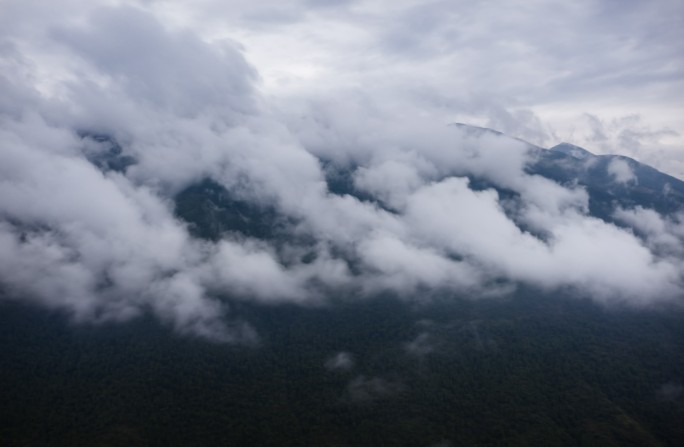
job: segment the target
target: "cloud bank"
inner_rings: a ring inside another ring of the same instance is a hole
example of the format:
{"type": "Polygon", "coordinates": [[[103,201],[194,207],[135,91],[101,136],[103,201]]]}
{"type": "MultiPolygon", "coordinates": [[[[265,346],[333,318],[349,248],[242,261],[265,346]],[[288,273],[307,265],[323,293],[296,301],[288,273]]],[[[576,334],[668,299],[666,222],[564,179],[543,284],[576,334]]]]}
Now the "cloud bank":
{"type": "MultiPolygon", "coordinates": [[[[181,332],[229,342],[254,342],[258,335],[230,309],[232,300],[310,305],[324,303],[331,291],[366,296],[389,289],[409,299],[424,290],[478,296],[503,294],[518,282],[546,289],[571,288],[605,303],[622,302],[634,305],[682,301],[682,220],[641,208],[615,210],[624,228],[588,215],[588,193],[580,187],[564,186],[525,171],[532,154],[529,144],[499,135],[446,124],[425,113],[422,105],[381,100],[385,97],[347,89],[274,97],[264,94],[258,71],[247,61],[239,44],[230,39],[211,39],[168,18],[151,2],[146,8],[113,2],[101,5],[71,1],[31,14],[31,2],[7,2],[0,37],[0,282],[4,298],[29,301],[67,312],[78,321],[124,321],[148,312],[181,332]],[[174,215],[174,198],[179,191],[208,177],[246,201],[274,208],[288,223],[286,240],[274,242],[229,233],[216,242],[193,238],[187,224],[174,215]],[[332,193],[326,179],[330,164],[346,168],[356,195],[332,193]],[[119,169],[108,169],[92,161],[109,155],[114,144],[132,163],[119,169]]],[[[447,27],[437,12],[415,18],[415,36],[390,29],[382,42],[387,51],[430,53],[445,35],[422,36],[421,29],[447,27]]],[[[240,19],[282,25],[299,20],[273,8],[269,15],[255,7],[240,19]]],[[[619,161],[609,169],[617,182],[629,184],[635,174],[619,161]]],[[[360,379],[353,392],[378,388],[375,379],[360,379]]],[[[321,10],[350,7],[354,2],[318,2],[321,10]]]]}

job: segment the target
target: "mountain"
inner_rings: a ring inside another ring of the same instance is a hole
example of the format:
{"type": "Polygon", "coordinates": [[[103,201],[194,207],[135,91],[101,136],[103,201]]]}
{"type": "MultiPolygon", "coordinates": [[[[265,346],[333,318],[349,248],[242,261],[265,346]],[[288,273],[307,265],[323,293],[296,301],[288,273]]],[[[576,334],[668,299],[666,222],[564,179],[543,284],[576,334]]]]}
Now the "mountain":
{"type": "MultiPolygon", "coordinates": [[[[454,122],[453,127],[462,131],[469,137],[479,138],[485,135],[506,141],[521,143],[528,149],[529,161],[524,169],[528,174],[541,176],[565,187],[585,189],[589,198],[589,214],[610,223],[625,224],[614,219],[617,208],[628,209],[639,207],[653,210],[664,216],[672,216],[684,210],[684,181],[628,157],[620,155],[595,155],[587,149],[567,143],[561,143],[548,149],[540,147],[520,139],[511,137],[492,129],[454,122]]],[[[231,194],[225,188],[209,179],[205,179],[186,188],[176,196],[176,210],[179,216],[190,224],[197,235],[215,240],[223,232],[234,232],[263,239],[275,238],[273,232],[277,227],[282,236],[283,225],[275,225],[277,210],[272,207],[255,206],[242,199],[231,199],[231,194]]],[[[363,202],[373,203],[386,210],[393,211],[391,207],[380,198],[356,186],[355,177],[365,167],[356,163],[339,164],[332,160],[320,159],[329,192],[341,196],[349,195],[363,202]]],[[[496,190],[501,197],[516,198],[518,194],[484,177],[465,173],[473,188],[481,190],[490,188],[496,190]]]]}
{"type": "MultiPolygon", "coordinates": [[[[441,138],[457,137],[447,152],[431,153],[432,165],[411,150],[378,158],[338,160],[318,154],[319,177],[307,184],[317,195],[299,189],[294,205],[277,200],[278,194],[250,194],[270,179],[225,183],[209,174],[175,190],[165,203],[145,216],[158,232],[170,231],[157,219],[168,211],[176,230],[161,242],[166,263],[159,266],[118,239],[104,248],[124,255],[114,262],[98,251],[95,264],[106,270],[94,287],[106,305],[95,310],[92,322],[70,318],[69,309],[28,300],[14,283],[0,283],[0,444],[12,446],[147,446],[152,445],[325,446],[675,446],[684,445],[684,327],[681,289],[660,288],[663,279],[676,282],[682,255],[679,220],[684,207],[684,182],[625,156],[595,154],[566,142],[546,149],[486,128],[455,124],[441,138]],[[207,314],[220,308],[218,324],[251,329],[250,344],[212,337],[200,314],[191,311],[198,308],[207,314]],[[619,217],[626,212],[646,213],[652,234],[619,217]],[[161,272],[140,289],[132,287],[148,263],[161,272]],[[128,306],[138,317],[100,318],[108,309],[128,306]],[[188,264],[178,262],[165,250],[179,247],[188,264]],[[202,279],[211,307],[200,307],[202,279]],[[138,293],[145,299],[138,309],[126,299],[138,293]],[[294,282],[297,295],[287,295],[294,282]]],[[[97,239],[75,218],[62,227],[34,229],[8,222],[33,254],[41,241],[47,241],[50,256],[68,262],[64,275],[74,272],[97,239]],[[56,252],[56,247],[85,232],[85,251],[56,252]]],[[[101,172],[84,163],[99,177],[121,181],[139,163],[125,145],[106,135],[83,131],[84,157],[101,172]]],[[[53,263],[40,270],[25,262],[12,273],[29,276],[50,298],[68,293],[42,282],[55,270],[53,263]]],[[[154,234],[143,232],[135,242],[145,248],[154,234]]],[[[135,198],[150,201],[153,183],[135,198]]]]}
{"type": "Polygon", "coordinates": [[[458,123],[453,125],[463,130],[470,136],[492,135],[505,139],[522,142],[529,150],[532,160],[527,167],[527,173],[542,176],[565,186],[580,186],[586,188],[590,198],[590,210],[593,215],[612,222],[611,213],[615,207],[632,208],[636,206],[653,209],[659,213],[668,215],[684,210],[684,181],[667,174],[631,158],[620,155],[596,155],[584,148],[565,142],[546,149],[517,138],[513,138],[493,129],[458,123]]]}
{"type": "MultiPolygon", "coordinates": [[[[525,168],[528,174],[541,176],[566,187],[582,187],[589,195],[589,214],[615,224],[614,214],[617,208],[630,209],[640,207],[653,210],[664,216],[673,216],[684,209],[684,181],[628,157],[620,155],[596,155],[584,148],[568,143],[562,143],[547,149],[517,138],[510,137],[493,129],[454,122],[452,126],[469,137],[478,138],[484,135],[507,141],[521,143],[528,149],[529,161],[525,168]]],[[[223,233],[232,232],[262,239],[272,238],[274,230],[283,233],[286,219],[272,205],[256,204],[244,198],[239,198],[211,178],[204,178],[180,191],[175,198],[177,215],[190,224],[193,235],[217,241],[223,233]]],[[[323,158],[319,160],[326,177],[327,187],[331,194],[352,196],[361,201],[374,203],[382,207],[388,207],[381,199],[355,185],[355,176],[363,166],[355,163],[340,164],[323,158]]],[[[106,135],[82,131],[79,136],[90,143],[90,151],[85,154],[88,160],[104,172],[111,171],[123,172],[137,161],[124,152],[117,141],[106,135]]],[[[474,188],[481,189],[491,188],[508,197],[516,195],[486,178],[466,174],[474,188]]]]}
{"type": "Polygon", "coordinates": [[[684,182],[676,178],[628,157],[617,155],[595,155],[583,148],[566,143],[562,143],[547,150],[540,150],[535,154],[537,159],[528,168],[528,172],[544,176],[562,185],[577,185],[585,187],[590,197],[590,207],[592,214],[612,222],[611,214],[615,207],[632,208],[637,206],[652,209],[662,214],[669,215],[684,210],[684,182]]]}
{"type": "Polygon", "coordinates": [[[578,146],[567,143],[561,143],[549,149],[550,150],[568,155],[574,158],[582,160],[594,156],[594,154],[585,149],[578,146]]]}

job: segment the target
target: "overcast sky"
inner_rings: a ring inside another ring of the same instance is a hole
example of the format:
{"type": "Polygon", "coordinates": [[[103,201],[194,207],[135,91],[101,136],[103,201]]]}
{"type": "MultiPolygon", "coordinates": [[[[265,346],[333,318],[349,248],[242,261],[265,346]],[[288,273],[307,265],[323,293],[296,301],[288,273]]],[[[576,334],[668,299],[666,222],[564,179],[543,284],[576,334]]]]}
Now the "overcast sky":
{"type": "MultiPolygon", "coordinates": [[[[517,140],[446,125],[455,121],[484,125],[547,147],[566,140],[596,152],[625,153],[684,178],[682,79],[682,8],[679,2],[584,1],[380,2],[313,0],[299,2],[0,0],[0,282],[4,296],[67,311],[77,321],[126,320],[149,312],[177,330],[222,341],[254,341],[257,335],[221,298],[226,295],[262,303],[293,302],[305,305],[326,301],[325,290],[346,290],[358,297],[389,289],[415,299],[417,290],[447,291],[475,296],[498,296],[520,282],[547,290],[570,289],[601,302],[637,305],[681,301],[684,275],[684,215],[663,216],[646,208],[614,209],[614,217],[627,227],[619,227],[588,215],[588,192],[577,186],[563,186],[525,171],[528,147],[517,140]],[[281,245],[229,233],[217,243],[195,239],[173,212],[176,192],[209,177],[241,198],[273,208],[289,222],[292,241],[281,245]],[[360,164],[353,185],[392,208],[329,193],[320,159],[360,164]],[[112,136],[136,163],[124,172],[102,171],[87,160],[110,149],[87,134],[112,136]],[[492,189],[477,191],[470,187],[468,175],[517,193],[517,200],[507,200],[492,189]],[[298,246],[302,235],[314,245],[298,246]],[[357,263],[353,273],[346,260],[357,263]]],[[[611,163],[608,174],[627,186],[636,178],[628,163],[611,163]]]]}
{"type": "Polygon", "coordinates": [[[454,120],[489,126],[548,147],[565,140],[600,153],[620,153],[632,156],[684,178],[684,4],[678,0],[583,0],[577,1],[521,0],[491,1],[433,0],[364,1],[360,0],[309,0],[285,2],[267,0],[251,2],[202,0],[197,2],[151,1],[146,5],[170,25],[193,29],[209,40],[234,39],[242,44],[247,58],[259,71],[264,92],[275,95],[314,95],[338,89],[354,89],[401,108],[415,107],[442,123],[454,120]]]}
{"type": "MultiPolygon", "coordinates": [[[[268,95],[309,97],[350,90],[401,109],[414,108],[440,122],[460,121],[492,127],[547,147],[565,140],[599,153],[627,154],[683,178],[684,170],[684,6],[680,0],[583,0],[570,2],[547,0],[468,1],[454,0],[395,0],[391,1],[327,0],[260,1],[202,0],[79,1],[2,0],[0,21],[7,29],[20,30],[21,39],[39,39],[44,28],[60,24],[65,28],[84,21],[91,9],[103,4],[129,4],[149,11],[164,27],[188,31],[217,46],[227,38],[242,47],[246,59],[255,67],[259,77],[258,88],[268,95]]],[[[49,87],[49,78],[65,75],[58,56],[44,45],[28,57],[45,69],[44,89],[49,87]]]]}

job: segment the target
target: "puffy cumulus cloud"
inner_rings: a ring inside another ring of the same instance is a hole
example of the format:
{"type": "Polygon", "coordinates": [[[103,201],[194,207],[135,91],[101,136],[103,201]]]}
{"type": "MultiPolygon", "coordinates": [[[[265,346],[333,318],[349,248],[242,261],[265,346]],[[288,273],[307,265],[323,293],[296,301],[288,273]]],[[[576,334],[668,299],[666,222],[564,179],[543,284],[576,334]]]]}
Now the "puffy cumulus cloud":
{"type": "MultiPolygon", "coordinates": [[[[390,289],[410,299],[418,291],[452,291],[476,296],[503,293],[502,285],[522,282],[546,288],[571,287],[605,302],[619,300],[640,304],[681,296],[681,221],[641,209],[619,210],[615,217],[633,229],[616,227],[588,215],[588,195],[582,188],[562,186],[525,170],[540,148],[490,131],[466,126],[450,126],[430,107],[429,88],[392,96],[417,80],[412,76],[364,90],[341,82],[328,89],[297,90],[275,98],[233,40],[192,26],[194,15],[184,22],[173,8],[185,9],[177,3],[83,2],[74,0],[35,9],[35,2],[6,2],[0,22],[0,282],[4,296],[66,311],[79,321],[123,321],[149,312],[181,332],[229,342],[254,342],[259,336],[230,308],[232,300],[249,300],[263,304],[290,302],[305,305],[324,302],[331,291],[362,295],[390,289]],[[286,221],[283,240],[257,240],[230,233],[214,243],[195,238],[174,214],[174,196],[186,187],[209,177],[240,199],[273,208],[286,221]],[[326,162],[342,167],[359,196],[331,193],[326,180],[326,162]],[[108,155],[114,144],[132,164],[115,171],[92,162],[108,155]]],[[[444,20],[437,5],[427,11],[409,1],[398,6],[414,33],[402,37],[412,44],[404,49],[398,28],[371,37],[394,58],[417,57],[433,48],[437,66],[450,57],[434,43],[448,44],[449,21],[444,20]]],[[[236,16],[231,25],[296,27],[308,23],[308,14],[285,17],[270,7],[254,4],[236,16]]],[[[374,20],[375,7],[365,2],[319,2],[309,14],[337,24],[337,15],[374,20]]],[[[359,378],[350,385],[349,395],[375,398],[397,388],[378,379],[359,378]]],[[[495,110],[498,104],[447,97],[451,105],[495,110]]],[[[539,130],[535,115],[500,111],[501,123],[513,116],[539,130]]],[[[233,7],[209,1],[202,5],[220,12],[233,7]]],[[[619,166],[612,168],[617,180],[625,180],[625,171],[619,166]]],[[[381,71],[366,79],[387,79],[381,71]]],[[[208,30],[223,22],[208,20],[208,30]]]]}
{"type": "Polygon", "coordinates": [[[358,253],[363,260],[365,265],[370,271],[370,276],[367,280],[368,286],[381,289],[393,289],[399,293],[413,293],[418,288],[426,288],[431,289],[443,287],[466,290],[480,285],[482,278],[478,271],[467,263],[455,261],[449,258],[446,253],[441,253],[431,247],[422,247],[409,245],[396,237],[385,234],[378,234],[368,237],[359,244],[358,253]]]}
{"type": "Polygon", "coordinates": [[[390,159],[369,167],[361,167],[356,173],[354,177],[354,184],[360,190],[368,192],[391,207],[397,209],[402,209],[405,205],[404,201],[407,195],[423,184],[423,175],[416,169],[416,165],[421,161],[413,154],[406,154],[415,160],[408,160],[405,162],[394,159],[390,159]]]}
{"type": "Polygon", "coordinates": [[[636,237],[612,225],[572,210],[560,214],[546,213],[543,229],[547,232],[546,241],[520,229],[505,213],[494,190],[478,191],[470,190],[467,179],[451,178],[425,187],[410,198],[406,213],[412,229],[420,239],[433,246],[440,246],[493,274],[546,287],[575,286],[589,290],[594,297],[602,299],[624,299],[637,303],[641,300],[649,301],[655,297],[664,298],[675,296],[680,290],[678,284],[681,271],[675,264],[656,258],[636,237]]]}
{"type": "Polygon", "coordinates": [[[324,285],[332,287],[346,286],[350,279],[347,264],[338,259],[332,258],[326,250],[318,250],[316,259],[309,263],[300,263],[284,266],[277,253],[266,244],[248,240],[238,241],[222,240],[215,245],[212,255],[205,263],[200,265],[196,275],[217,292],[232,295],[238,298],[252,300],[264,303],[291,302],[303,304],[324,301],[323,292],[317,285],[324,285]]]}
{"type": "Polygon", "coordinates": [[[190,239],[183,225],[174,219],[163,199],[147,188],[130,182],[125,176],[115,173],[103,174],[84,159],[68,152],[68,147],[77,147],[77,141],[62,130],[55,130],[35,122],[28,122],[15,129],[7,122],[3,131],[2,187],[0,191],[0,214],[4,221],[0,230],[3,245],[0,274],[3,286],[14,297],[31,299],[51,307],[66,309],[79,321],[124,320],[149,309],[182,331],[197,333],[221,340],[230,340],[235,335],[220,328],[225,309],[221,304],[204,293],[206,286],[189,274],[197,263],[212,262],[219,254],[190,239]],[[23,135],[24,130],[35,136],[45,134],[45,142],[23,135]]]}
{"type": "MultiPolygon", "coordinates": [[[[227,43],[208,44],[191,32],[166,29],[152,14],[127,6],[89,8],[84,4],[80,15],[68,19],[58,12],[54,21],[40,15],[32,20],[36,28],[8,26],[3,37],[7,56],[2,63],[12,68],[3,87],[22,97],[15,103],[4,105],[0,131],[2,135],[2,186],[0,193],[0,215],[2,219],[2,283],[9,296],[65,309],[79,321],[126,320],[149,310],[179,330],[223,341],[255,339],[248,325],[225,325],[227,307],[212,295],[217,292],[275,300],[281,297],[303,299],[309,296],[301,285],[317,274],[331,281],[340,269],[322,259],[288,276],[269,248],[227,241],[211,246],[190,238],[184,225],[174,218],[168,194],[199,177],[212,174],[223,179],[240,173],[227,165],[230,158],[247,157],[251,148],[263,160],[271,159],[278,166],[279,160],[259,152],[259,147],[273,148],[277,143],[259,143],[255,130],[235,124],[257,110],[253,86],[255,74],[239,52],[227,43]],[[83,156],[98,153],[91,140],[79,137],[84,133],[105,133],[117,138],[138,163],[126,173],[101,172],[83,156]],[[41,82],[54,63],[60,76],[41,82]],[[244,152],[226,155],[225,147],[231,143],[244,152]],[[46,47],[63,57],[57,60],[45,58],[46,47]],[[27,51],[21,58],[16,47],[27,51]]],[[[247,159],[239,167],[257,180],[255,161],[247,159]]],[[[267,177],[277,170],[265,164],[262,174],[267,177]]],[[[12,5],[20,17],[23,10],[19,5],[12,5]]],[[[292,170],[283,170],[290,177],[298,174],[292,170]]]]}
{"type": "Polygon", "coordinates": [[[679,265],[657,257],[641,244],[640,240],[610,224],[606,224],[598,219],[585,219],[565,222],[557,227],[551,244],[549,262],[544,270],[549,280],[588,288],[595,297],[609,301],[615,299],[625,299],[636,304],[647,304],[654,301],[677,297],[681,294],[680,282],[682,273],[679,265]]]}
{"type": "Polygon", "coordinates": [[[628,162],[623,159],[618,158],[611,160],[607,168],[607,172],[613,177],[616,182],[624,184],[637,181],[636,175],[634,173],[628,162]]]}
{"type": "Polygon", "coordinates": [[[681,257],[684,253],[684,213],[679,213],[673,216],[663,216],[652,210],[638,206],[632,209],[618,208],[615,212],[615,217],[620,221],[630,226],[638,233],[644,236],[649,247],[656,252],[675,257],[681,257]]]}

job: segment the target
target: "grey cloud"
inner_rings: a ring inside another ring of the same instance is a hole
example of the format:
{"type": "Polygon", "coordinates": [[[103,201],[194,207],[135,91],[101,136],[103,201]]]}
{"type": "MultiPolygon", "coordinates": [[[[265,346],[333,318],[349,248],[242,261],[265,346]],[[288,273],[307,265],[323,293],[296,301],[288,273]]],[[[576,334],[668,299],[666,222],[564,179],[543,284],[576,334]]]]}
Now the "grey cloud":
{"type": "Polygon", "coordinates": [[[592,143],[605,150],[611,147],[611,139],[629,153],[635,153],[646,146],[655,146],[662,138],[670,136],[677,136],[676,132],[667,128],[653,129],[644,123],[640,115],[628,115],[622,116],[608,120],[602,120],[598,116],[588,113],[583,116],[588,122],[591,128],[593,135],[584,138],[592,143]]]}
{"type": "Polygon", "coordinates": [[[159,21],[141,9],[125,7],[97,9],[89,16],[85,25],[76,27],[55,27],[49,34],[85,59],[110,82],[123,89],[126,97],[152,102],[155,108],[168,109],[180,117],[193,117],[209,108],[217,108],[211,112],[220,117],[227,110],[231,114],[248,112],[254,110],[253,82],[257,74],[246,62],[243,57],[229,42],[206,44],[196,34],[186,31],[168,31],[159,21]]]}
{"type": "Polygon", "coordinates": [[[304,4],[316,7],[328,8],[333,7],[337,7],[350,6],[354,4],[357,0],[306,0],[304,4]]]}
{"type": "MultiPolygon", "coordinates": [[[[349,9],[331,22],[342,30],[357,29],[355,40],[344,39],[333,28],[314,45],[305,49],[314,53],[306,57],[320,65],[321,78],[301,78],[303,90],[313,92],[351,85],[372,86],[370,94],[380,101],[392,101],[401,109],[421,101],[425,110],[439,120],[461,115],[539,144],[556,141],[559,135],[572,135],[567,129],[584,127],[583,112],[616,120],[615,113],[641,113],[645,124],[654,128],[678,128],[681,117],[681,87],[684,71],[681,61],[682,32],[678,22],[682,7],[675,1],[652,3],[635,2],[621,3],[594,1],[561,4],[549,2],[419,2],[409,1],[371,6],[367,3],[349,9]]],[[[661,169],[681,175],[682,169],[665,162],[681,153],[682,140],[680,135],[666,155],[646,156],[661,149],[642,139],[641,156],[661,169]]],[[[641,133],[636,124],[626,124],[625,139],[603,139],[603,152],[634,154],[626,144],[632,132],[641,133]]],[[[316,24],[320,17],[301,11],[302,23],[291,32],[318,36],[316,24]]],[[[583,145],[585,140],[570,140],[583,145]]]]}
{"type": "MultiPolygon", "coordinates": [[[[199,285],[188,279],[182,281],[179,272],[197,262],[201,252],[194,242],[190,241],[182,225],[175,221],[164,204],[146,188],[136,188],[123,176],[115,174],[105,176],[84,160],[68,153],[58,154],[76,142],[63,133],[61,138],[46,138],[42,141],[24,137],[22,143],[3,138],[3,184],[0,201],[3,218],[16,224],[4,224],[2,228],[3,242],[1,279],[18,296],[26,295],[50,306],[66,308],[78,320],[120,320],[135,316],[151,303],[157,312],[159,300],[173,300],[172,309],[165,316],[184,328],[190,321],[196,327],[224,316],[219,303],[196,296],[199,285]]],[[[40,132],[59,137],[61,132],[34,126],[24,130],[39,136],[40,132]]]]}
{"type": "MultiPolygon", "coordinates": [[[[401,218],[389,233],[371,232],[359,246],[359,252],[367,266],[380,273],[387,283],[405,289],[422,284],[446,284],[447,278],[462,286],[469,286],[463,278],[476,278],[472,271],[506,276],[552,288],[561,284],[583,288],[604,299],[614,296],[637,304],[645,296],[671,297],[677,293],[679,269],[668,261],[656,259],[642,244],[639,239],[615,227],[585,215],[588,208],[588,196],[584,190],[566,188],[545,179],[523,173],[527,155],[525,146],[511,140],[487,134],[476,137],[418,120],[404,121],[396,128],[383,130],[382,120],[374,120],[374,113],[383,113],[368,107],[370,114],[369,133],[360,132],[359,124],[350,128],[350,139],[357,143],[345,153],[364,165],[355,179],[357,186],[377,194],[398,211],[401,218]],[[547,235],[547,240],[542,240],[520,230],[503,209],[498,196],[493,191],[473,192],[465,180],[453,179],[439,181],[442,175],[475,174],[520,193],[524,206],[517,211],[521,220],[547,235]],[[456,263],[448,258],[452,255],[466,256],[466,263],[456,263]]],[[[304,129],[303,140],[312,152],[336,147],[336,156],[347,148],[338,144],[348,117],[328,118],[328,108],[316,115],[324,126],[312,134],[311,125],[304,129]],[[327,122],[340,122],[342,127],[331,127],[327,122]]],[[[299,133],[301,123],[295,123],[293,128],[299,133]]],[[[344,107],[332,113],[340,114],[344,107]]]]}
{"type": "MultiPolygon", "coordinates": [[[[101,83],[86,80],[77,84],[68,79],[62,86],[66,101],[33,91],[36,113],[3,117],[3,186],[0,199],[3,224],[2,282],[13,297],[33,299],[49,306],[65,309],[80,321],[124,320],[138,315],[148,309],[179,330],[222,341],[254,340],[253,331],[242,324],[225,325],[226,306],[211,297],[212,291],[230,289],[233,293],[261,297],[307,297],[298,281],[306,281],[313,273],[303,271],[290,278],[266,248],[224,242],[213,248],[191,239],[169,210],[169,204],[154,184],[186,182],[202,175],[218,149],[210,145],[195,166],[183,164],[180,147],[193,158],[190,144],[220,138],[211,130],[217,123],[226,127],[253,105],[252,70],[235,50],[203,43],[192,34],[167,31],[147,13],[131,8],[97,9],[79,30],[57,30],[58,43],[77,50],[82,59],[65,58],[67,67],[93,68],[108,81],[101,83]],[[82,141],[75,135],[83,128],[101,129],[113,126],[139,162],[129,177],[115,173],[102,174],[80,155],[82,141]],[[164,147],[164,134],[179,137],[171,147],[164,147]],[[147,187],[134,178],[143,179],[147,187]]],[[[331,278],[338,272],[319,261],[307,269],[320,269],[320,274],[331,278]]],[[[16,59],[11,66],[23,68],[16,59]]]]}
{"type": "Polygon", "coordinates": [[[609,174],[619,183],[626,184],[624,183],[636,182],[637,178],[629,164],[626,160],[617,158],[610,162],[607,168],[609,174]]]}
{"type": "Polygon", "coordinates": [[[587,113],[582,115],[577,128],[571,138],[579,144],[594,148],[598,153],[613,153],[618,152],[654,166],[672,175],[681,177],[684,173],[684,154],[679,143],[672,143],[671,140],[678,141],[680,134],[669,127],[657,127],[649,124],[638,114],[618,116],[607,119],[596,115],[587,113]]]}
{"type": "MultiPolygon", "coordinates": [[[[128,320],[148,311],[179,331],[226,342],[256,342],[258,335],[234,314],[222,296],[265,304],[291,302],[304,305],[324,303],[328,289],[365,294],[391,289],[405,296],[422,289],[491,294],[496,281],[521,281],[545,288],[574,287],[605,302],[621,300],[640,305],[681,295],[681,219],[666,219],[648,210],[619,210],[615,214],[635,232],[588,217],[588,195],[582,188],[565,187],[524,171],[531,158],[530,146],[514,139],[453,126],[430,108],[431,98],[417,106],[412,96],[394,95],[422,72],[408,66],[407,76],[374,89],[340,88],[275,98],[263,93],[255,70],[232,42],[204,37],[197,29],[164,23],[157,2],[141,8],[126,6],[104,8],[69,1],[67,10],[32,17],[15,1],[10,12],[36,26],[6,23],[1,40],[2,68],[0,110],[0,281],[14,299],[26,299],[66,311],[80,321],[128,320]],[[196,240],[173,214],[173,195],[203,178],[211,178],[244,199],[271,206],[291,222],[290,235],[314,239],[313,247],[298,247],[295,242],[274,244],[229,234],[216,243],[196,240]],[[102,148],[83,136],[85,132],[106,134],[116,139],[124,153],[137,161],[124,172],[102,172],[86,159],[102,148]],[[358,168],[352,183],[359,190],[377,197],[380,203],[330,193],[319,158],[358,168]],[[506,202],[492,187],[476,190],[466,177],[485,179],[489,184],[513,192],[519,198],[506,202]],[[301,260],[303,251],[316,255],[308,263],[301,260]]],[[[468,106],[514,133],[542,140],[549,130],[535,113],[508,100],[490,102],[454,92],[447,106],[468,106]]],[[[404,14],[417,9],[413,31],[427,30],[446,45],[450,23],[439,14],[446,4],[437,2],[428,11],[412,3],[401,9],[404,14]]],[[[360,376],[350,384],[348,395],[372,400],[398,391],[398,383],[360,376]]],[[[647,132],[634,136],[635,122],[620,122],[617,134],[595,119],[593,139],[650,138],[647,132]]],[[[374,21],[372,4],[336,5],[341,12],[374,21]]],[[[479,76],[484,62],[464,48],[460,63],[473,63],[481,68],[463,68],[463,77],[479,76]]],[[[413,89],[411,95],[460,87],[459,81],[446,82],[442,74],[434,79],[435,87],[413,89]]],[[[488,28],[464,29],[459,45],[479,43],[488,28]]],[[[502,18],[503,35],[528,23],[519,15],[502,18]]],[[[447,50],[424,67],[451,67],[452,59],[447,50]]],[[[486,15],[486,7],[470,6],[464,14],[486,15]]],[[[370,72],[368,80],[387,79],[387,71],[370,72]]],[[[628,174],[619,164],[613,170],[619,181],[628,174]]],[[[502,63],[511,64],[519,48],[502,63]]],[[[369,39],[389,38],[371,33],[369,39]]]]}

